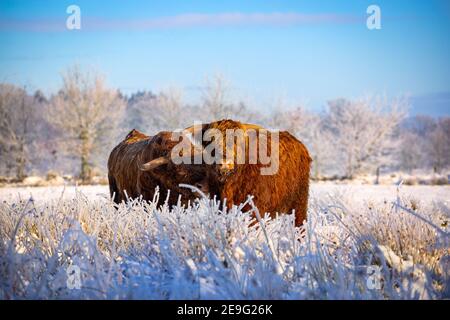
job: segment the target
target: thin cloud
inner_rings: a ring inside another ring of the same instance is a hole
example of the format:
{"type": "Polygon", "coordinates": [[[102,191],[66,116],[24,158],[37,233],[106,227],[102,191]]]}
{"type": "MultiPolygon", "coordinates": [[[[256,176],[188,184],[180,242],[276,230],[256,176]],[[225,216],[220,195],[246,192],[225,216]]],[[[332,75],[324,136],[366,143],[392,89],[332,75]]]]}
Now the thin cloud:
{"type": "MultiPolygon", "coordinates": [[[[137,20],[131,19],[122,19],[84,18],[82,12],[81,19],[81,28],[90,31],[129,30],[137,30],[135,31],[158,29],[205,27],[222,27],[245,26],[282,26],[319,24],[344,24],[359,23],[363,21],[364,17],[355,15],[322,13],[316,14],[290,13],[225,13],[209,14],[191,13],[172,16],[154,18],[137,20]]],[[[25,20],[15,19],[1,19],[0,26],[0,31],[32,31],[37,32],[60,31],[65,30],[65,19],[59,19],[25,20]]]]}

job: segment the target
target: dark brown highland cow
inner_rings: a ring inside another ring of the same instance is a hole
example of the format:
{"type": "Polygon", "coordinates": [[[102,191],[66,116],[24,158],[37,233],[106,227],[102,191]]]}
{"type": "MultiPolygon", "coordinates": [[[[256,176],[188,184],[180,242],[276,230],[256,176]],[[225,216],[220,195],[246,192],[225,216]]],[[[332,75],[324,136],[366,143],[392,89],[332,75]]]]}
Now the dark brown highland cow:
{"type": "MultiPolygon", "coordinates": [[[[205,155],[205,151],[215,149],[221,153],[220,159],[225,159],[226,131],[236,132],[241,129],[243,135],[243,141],[237,137],[232,149],[232,162],[221,161],[221,163],[201,166],[199,171],[205,170],[204,174],[208,182],[208,188],[211,196],[216,195],[222,202],[226,199],[228,207],[246,202],[248,195],[254,195],[253,199],[261,214],[269,212],[273,218],[277,213],[290,213],[295,209],[295,225],[300,226],[306,218],[309,187],[309,176],[311,159],[305,146],[289,133],[285,131],[279,132],[279,140],[278,145],[279,157],[274,174],[262,175],[261,170],[271,165],[263,164],[258,160],[256,164],[250,163],[249,148],[250,150],[249,136],[256,134],[257,146],[261,138],[267,138],[268,154],[271,154],[271,133],[261,127],[255,125],[242,123],[230,120],[223,120],[211,123],[188,128],[184,131],[191,133],[202,146],[195,151],[205,155]],[[222,133],[217,142],[211,135],[207,138],[207,132],[211,133],[212,129],[222,133]],[[241,165],[237,160],[238,154],[242,149],[245,159],[241,165]],[[215,143],[215,148],[210,147],[215,143]]],[[[165,162],[169,161],[170,155],[167,155],[165,162]]]]}
{"type": "Polygon", "coordinates": [[[142,195],[144,200],[153,200],[155,189],[158,185],[160,192],[159,205],[165,201],[169,189],[170,193],[168,200],[168,205],[176,205],[180,195],[182,204],[187,204],[189,200],[193,200],[198,196],[188,189],[179,187],[180,183],[194,185],[207,194],[211,192],[206,181],[205,169],[203,165],[180,164],[176,165],[169,159],[172,148],[179,142],[171,140],[171,132],[161,132],[152,137],[147,136],[136,130],[132,130],[123,141],[113,149],[108,160],[108,176],[111,196],[117,204],[129,198],[137,198],[142,195]]]}

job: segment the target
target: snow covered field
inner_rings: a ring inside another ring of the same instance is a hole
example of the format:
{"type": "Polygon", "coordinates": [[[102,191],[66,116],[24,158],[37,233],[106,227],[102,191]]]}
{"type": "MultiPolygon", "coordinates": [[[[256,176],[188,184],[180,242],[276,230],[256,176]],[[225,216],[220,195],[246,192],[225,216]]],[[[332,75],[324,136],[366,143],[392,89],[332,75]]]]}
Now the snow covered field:
{"type": "Polygon", "coordinates": [[[28,298],[51,299],[67,298],[134,299],[426,299],[450,298],[450,263],[449,252],[450,186],[402,186],[399,190],[394,186],[376,186],[313,184],[310,197],[308,222],[301,228],[294,228],[292,216],[283,215],[273,221],[263,216],[258,224],[248,227],[251,218],[237,207],[227,212],[215,201],[203,199],[189,208],[156,208],[153,203],[134,202],[122,205],[117,209],[108,201],[108,186],[25,188],[0,188],[0,299],[28,298]]]}
{"type": "MultiPolygon", "coordinates": [[[[108,186],[100,185],[96,186],[81,186],[77,187],[73,186],[33,187],[24,187],[0,188],[0,201],[15,199],[28,199],[31,195],[34,200],[40,202],[62,198],[67,199],[74,198],[77,190],[91,200],[95,200],[101,198],[109,197],[109,190],[108,186]]],[[[323,197],[329,195],[341,195],[352,198],[352,201],[356,201],[360,202],[372,200],[378,201],[395,199],[397,194],[397,187],[394,185],[347,185],[328,183],[312,183],[310,197],[323,197]]],[[[400,190],[401,194],[405,196],[412,197],[423,202],[430,203],[434,201],[441,201],[449,203],[450,199],[450,186],[431,186],[419,185],[413,186],[403,185],[400,190]]]]}

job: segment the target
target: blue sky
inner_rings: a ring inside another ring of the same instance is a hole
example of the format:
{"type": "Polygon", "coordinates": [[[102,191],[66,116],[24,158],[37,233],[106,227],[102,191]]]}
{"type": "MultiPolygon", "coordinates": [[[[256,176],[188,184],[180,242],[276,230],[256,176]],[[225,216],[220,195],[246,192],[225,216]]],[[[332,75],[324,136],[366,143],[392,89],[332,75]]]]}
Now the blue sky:
{"type": "Polygon", "coordinates": [[[1,0],[0,5],[0,81],[12,82],[33,89],[41,89],[48,94],[56,91],[61,83],[60,72],[74,63],[96,68],[106,75],[109,84],[127,93],[143,89],[158,90],[173,85],[184,88],[188,99],[195,99],[206,75],[222,72],[232,83],[234,95],[250,98],[254,105],[269,108],[273,101],[281,97],[292,103],[298,102],[315,109],[323,107],[327,100],[339,97],[357,97],[368,94],[409,95],[413,104],[413,113],[421,112],[435,115],[450,114],[450,1],[357,0],[351,1],[281,1],[259,0],[221,1],[92,1],[71,0],[11,1],[1,0]],[[81,7],[81,30],[71,31],[65,29],[66,9],[71,3],[81,7]],[[366,27],[366,9],[371,4],[380,5],[382,15],[382,29],[369,31],[366,27]]]}

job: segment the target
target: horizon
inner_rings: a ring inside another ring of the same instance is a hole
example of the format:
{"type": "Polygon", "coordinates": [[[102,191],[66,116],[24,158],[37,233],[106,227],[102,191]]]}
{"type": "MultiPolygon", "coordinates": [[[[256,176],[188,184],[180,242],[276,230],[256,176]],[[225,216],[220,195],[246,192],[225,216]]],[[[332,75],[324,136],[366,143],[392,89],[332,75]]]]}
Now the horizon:
{"type": "Polygon", "coordinates": [[[450,28],[450,4],[439,0],[425,2],[415,1],[350,1],[338,4],[331,1],[268,1],[261,3],[257,1],[217,3],[209,1],[151,1],[130,1],[125,5],[113,0],[106,5],[102,1],[62,2],[3,1],[0,5],[0,39],[4,48],[0,54],[0,80],[49,94],[55,93],[61,85],[60,73],[75,63],[96,69],[105,75],[109,85],[128,95],[134,92],[145,90],[156,93],[171,86],[183,88],[187,101],[195,101],[206,76],[221,73],[231,82],[233,95],[267,111],[276,99],[284,98],[288,105],[301,105],[312,110],[321,110],[329,100],[343,97],[351,99],[370,94],[384,94],[388,96],[410,96],[411,114],[427,114],[433,116],[448,116],[450,108],[450,46],[447,38],[450,28]],[[369,30],[366,26],[367,6],[377,4],[381,10],[382,30],[369,30]],[[81,8],[81,30],[68,30],[65,25],[68,16],[66,9],[73,3],[81,8]]]}

